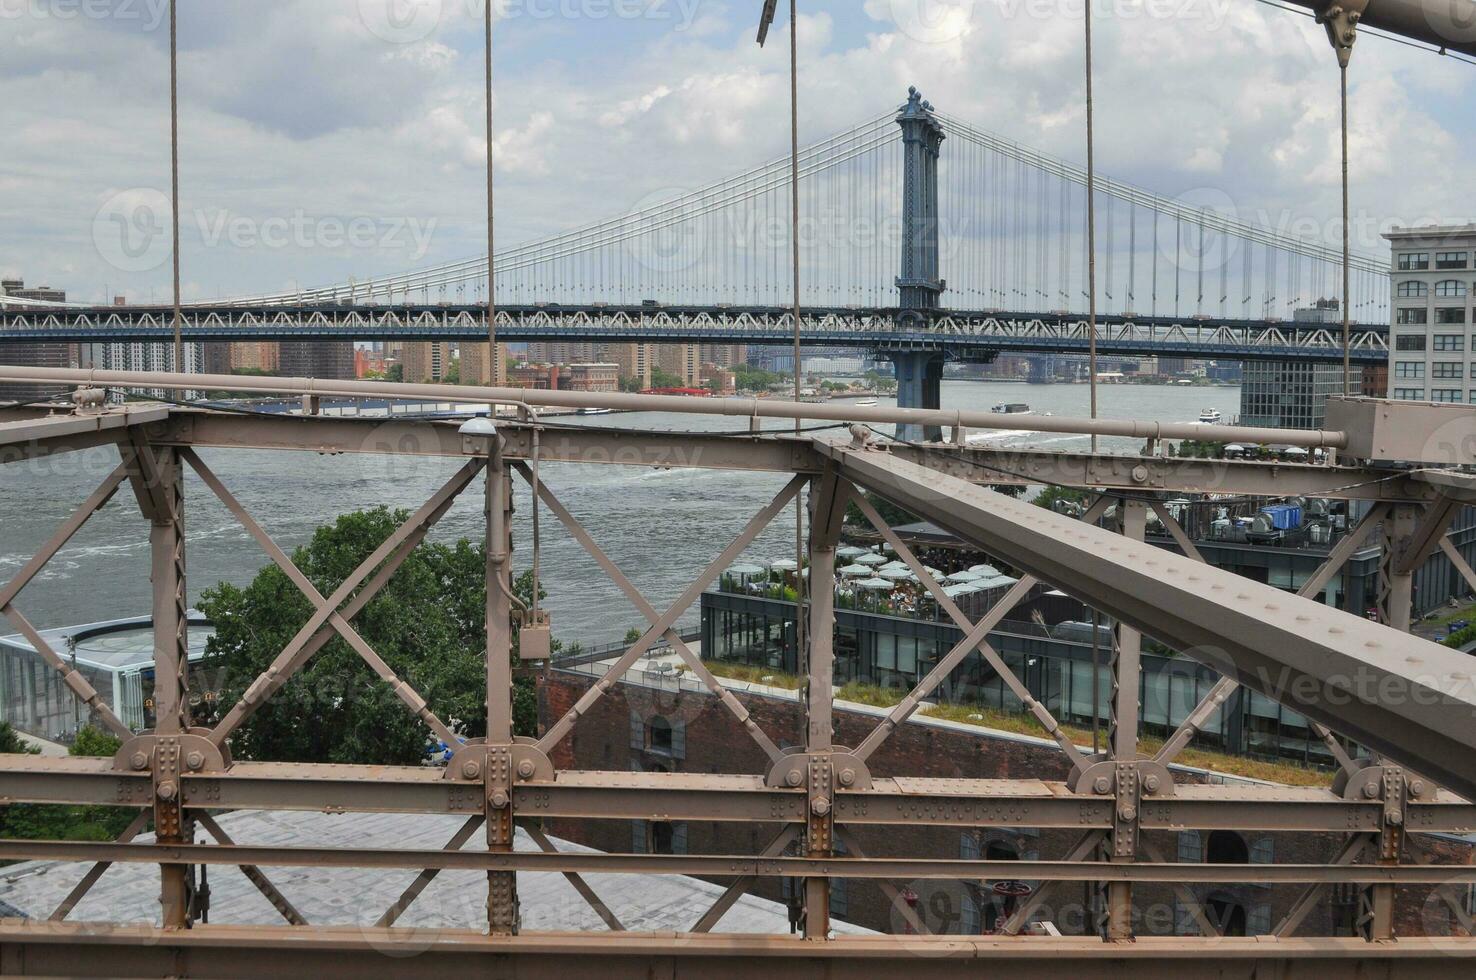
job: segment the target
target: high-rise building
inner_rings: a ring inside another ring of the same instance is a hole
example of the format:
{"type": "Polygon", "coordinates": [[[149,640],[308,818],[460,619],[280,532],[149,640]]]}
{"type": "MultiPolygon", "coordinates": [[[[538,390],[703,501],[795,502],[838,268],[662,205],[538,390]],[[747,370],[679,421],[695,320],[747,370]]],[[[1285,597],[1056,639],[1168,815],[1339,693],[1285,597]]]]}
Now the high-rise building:
{"type": "MultiPolygon", "coordinates": [[[[81,362],[76,346],[65,343],[2,343],[0,347],[0,363],[12,366],[29,367],[64,368],[76,366],[81,362]]],[[[27,288],[22,280],[2,280],[0,284],[0,308],[5,308],[4,297],[9,296],[18,299],[62,303],[66,302],[66,292],[45,286],[27,288]]],[[[44,400],[64,394],[68,390],[68,386],[16,383],[0,385],[0,402],[14,401],[21,402],[44,400]]]]}
{"type": "Polygon", "coordinates": [[[1384,236],[1391,242],[1392,320],[1387,394],[1392,399],[1476,404],[1476,362],[1470,359],[1476,351],[1476,338],[1472,337],[1473,256],[1476,252],[1476,224],[1392,230],[1384,236]]]}
{"type": "Polygon", "coordinates": [[[655,346],[650,344],[634,343],[610,344],[607,354],[609,361],[617,365],[620,379],[635,379],[642,389],[651,387],[652,374],[655,358],[655,346]]]}
{"type": "Polygon", "coordinates": [[[674,344],[672,345],[657,345],[656,350],[656,367],[681,379],[683,387],[697,388],[701,382],[701,372],[700,345],[692,344],[674,344]]]}
{"type": "Polygon", "coordinates": [[[452,345],[448,342],[409,342],[404,345],[402,360],[403,370],[403,381],[407,383],[436,383],[445,380],[453,362],[452,345]]]}
{"type": "MultiPolygon", "coordinates": [[[[1249,361],[1244,365],[1241,386],[1240,424],[1255,427],[1318,429],[1324,426],[1327,397],[1344,393],[1343,365],[1274,361],[1249,361]]],[[[1293,322],[1298,324],[1341,323],[1342,314],[1337,299],[1318,300],[1313,307],[1294,311],[1293,322]]],[[[1350,380],[1352,393],[1362,392],[1361,370],[1354,367],[1350,380]]]]}
{"type": "Polygon", "coordinates": [[[498,355],[490,364],[488,356],[488,343],[464,343],[459,344],[460,362],[460,377],[463,384],[498,386],[508,385],[507,359],[508,355],[506,344],[497,344],[498,355]]]}
{"type": "Polygon", "coordinates": [[[353,380],[355,367],[352,342],[284,342],[280,344],[279,365],[280,374],[287,377],[303,377],[327,380],[353,380]]]}
{"type": "Polygon", "coordinates": [[[558,364],[589,363],[598,361],[603,355],[602,344],[591,343],[543,342],[529,342],[528,347],[528,360],[533,363],[558,364]]]}
{"type": "Polygon", "coordinates": [[[230,370],[242,370],[259,371],[270,374],[276,374],[280,368],[280,348],[276,342],[260,341],[234,343],[230,345],[231,349],[230,370]]]}

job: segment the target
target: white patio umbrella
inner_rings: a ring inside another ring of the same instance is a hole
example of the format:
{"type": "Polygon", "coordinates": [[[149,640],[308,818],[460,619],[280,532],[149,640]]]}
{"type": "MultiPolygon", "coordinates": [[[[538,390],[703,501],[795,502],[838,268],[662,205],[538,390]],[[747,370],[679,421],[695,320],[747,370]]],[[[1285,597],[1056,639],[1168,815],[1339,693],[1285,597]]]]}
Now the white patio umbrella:
{"type": "Polygon", "coordinates": [[[885,569],[880,572],[879,577],[885,579],[892,581],[916,581],[915,577],[911,571],[904,567],[902,568],[893,568],[885,569]]]}
{"type": "Polygon", "coordinates": [[[840,559],[850,561],[868,553],[866,549],[855,546],[845,546],[837,549],[837,557],[840,559]]]}
{"type": "Polygon", "coordinates": [[[894,583],[884,578],[874,578],[856,581],[854,585],[858,588],[870,591],[889,591],[894,587],[894,583]]]}
{"type": "Polygon", "coordinates": [[[987,564],[980,564],[971,567],[968,571],[991,577],[998,576],[1000,573],[999,569],[994,566],[987,564]]]}
{"type": "Polygon", "coordinates": [[[944,582],[951,584],[963,584],[973,582],[985,577],[976,572],[964,571],[959,571],[945,577],[944,582]]]}
{"type": "Polygon", "coordinates": [[[771,563],[770,568],[775,571],[787,572],[796,570],[798,566],[795,560],[791,559],[781,559],[771,563]]]}
{"type": "Polygon", "coordinates": [[[839,574],[846,578],[863,578],[872,574],[872,569],[865,565],[857,564],[853,564],[839,569],[839,574]]]}
{"type": "Polygon", "coordinates": [[[881,566],[888,563],[888,559],[881,555],[873,553],[868,553],[857,558],[856,563],[868,566],[881,566]]]}

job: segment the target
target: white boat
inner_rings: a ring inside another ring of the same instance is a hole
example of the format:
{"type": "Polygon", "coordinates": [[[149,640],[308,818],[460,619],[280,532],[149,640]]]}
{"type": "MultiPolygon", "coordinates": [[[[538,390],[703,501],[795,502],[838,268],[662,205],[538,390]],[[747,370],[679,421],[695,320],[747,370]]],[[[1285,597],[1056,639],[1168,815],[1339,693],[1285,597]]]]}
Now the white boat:
{"type": "Polygon", "coordinates": [[[866,408],[873,407],[877,407],[878,403],[878,399],[874,397],[861,398],[855,402],[856,406],[866,408]]]}
{"type": "Polygon", "coordinates": [[[583,416],[605,415],[614,413],[612,409],[605,407],[585,407],[578,410],[577,414],[583,416]]]}
{"type": "Polygon", "coordinates": [[[1198,421],[1200,424],[1211,425],[1218,425],[1223,423],[1223,415],[1219,410],[1212,408],[1206,408],[1200,414],[1198,421]]]}

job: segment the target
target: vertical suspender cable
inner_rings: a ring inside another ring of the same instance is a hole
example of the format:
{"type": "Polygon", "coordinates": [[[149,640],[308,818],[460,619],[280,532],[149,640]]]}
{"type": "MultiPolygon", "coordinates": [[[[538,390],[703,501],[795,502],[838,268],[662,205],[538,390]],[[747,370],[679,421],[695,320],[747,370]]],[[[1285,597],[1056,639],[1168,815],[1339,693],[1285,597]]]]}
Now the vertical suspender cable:
{"type": "MultiPolygon", "coordinates": [[[[498,385],[500,376],[500,365],[497,351],[495,319],[496,315],[494,269],[494,180],[492,61],[492,4],[489,0],[485,5],[484,23],[485,114],[487,226],[487,314],[489,373],[488,384],[498,385]]],[[[492,410],[495,418],[495,406],[492,410]]]]}
{"type": "MultiPolygon", "coordinates": [[[[800,259],[800,213],[798,100],[797,0],[790,0],[790,38],[791,166],[792,204],[791,227],[792,245],[795,400],[799,403],[802,393],[800,259]]],[[[804,674],[808,675],[808,656],[805,645],[805,614],[804,507],[802,496],[796,496],[796,653],[804,674]]],[[[796,434],[801,433],[801,422],[798,418],[794,421],[796,434]]],[[[830,587],[830,583],[821,583],[821,587],[830,587]]]]}
{"type": "Polygon", "coordinates": [[[171,141],[171,184],[173,324],[173,362],[175,372],[185,372],[182,337],[180,235],[178,96],[177,0],[171,0],[169,13],[170,17],[170,119],[171,141]]]}
{"type": "Polygon", "coordinates": [[[1340,62],[1341,143],[1341,177],[1342,181],[1343,243],[1342,269],[1343,279],[1342,301],[1343,325],[1343,392],[1345,396],[1351,395],[1350,335],[1351,312],[1349,303],[1350,287],[1350,217],[1348,112],[1348,67],[1346,62],[1340,62]]]}
{"type": "MultiPolygon", "coordinates": [[[[1094,419],[1098,417],[1097,377],[1098,373],[1097,334],[1096,257],[1094,127],[1092,21],[1091,0],[1084,3],[1085,42],[1087,176],[1087,264],[1089,303],[1089,323],[1090,417],[1094,419]]],[[[1091,451],[1096,454],[1098,448],[1098,437],[1094,434],[1091,440],[1091,451]]]]}

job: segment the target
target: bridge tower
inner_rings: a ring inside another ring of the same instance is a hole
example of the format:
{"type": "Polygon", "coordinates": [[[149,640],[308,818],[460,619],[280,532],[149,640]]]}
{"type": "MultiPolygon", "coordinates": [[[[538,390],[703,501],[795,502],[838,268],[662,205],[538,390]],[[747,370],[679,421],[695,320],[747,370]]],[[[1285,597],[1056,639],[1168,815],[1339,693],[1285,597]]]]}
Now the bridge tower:
{"type": "MultiPolygon", "coordinates": [[[[902,330],[926,329],[930,323],[929,311],[936,309],[947,283],[939,276],[939,199],[938,164],[944,132],[930,105],[913,86],[896,120],[901,129],[904,143],[903,232],[900,275],[895,282],[899,290],[898,328],[902,330]]],[[[936,408],[941,406],[940,388],[945,357],[941,349],[906,347],[880,348],[878,354],[892,360],[896,369],[899,407],[936,408]]],[[[896,437],[910,441],[941,439],[940,428],[899,424],[896,437]]]]}

